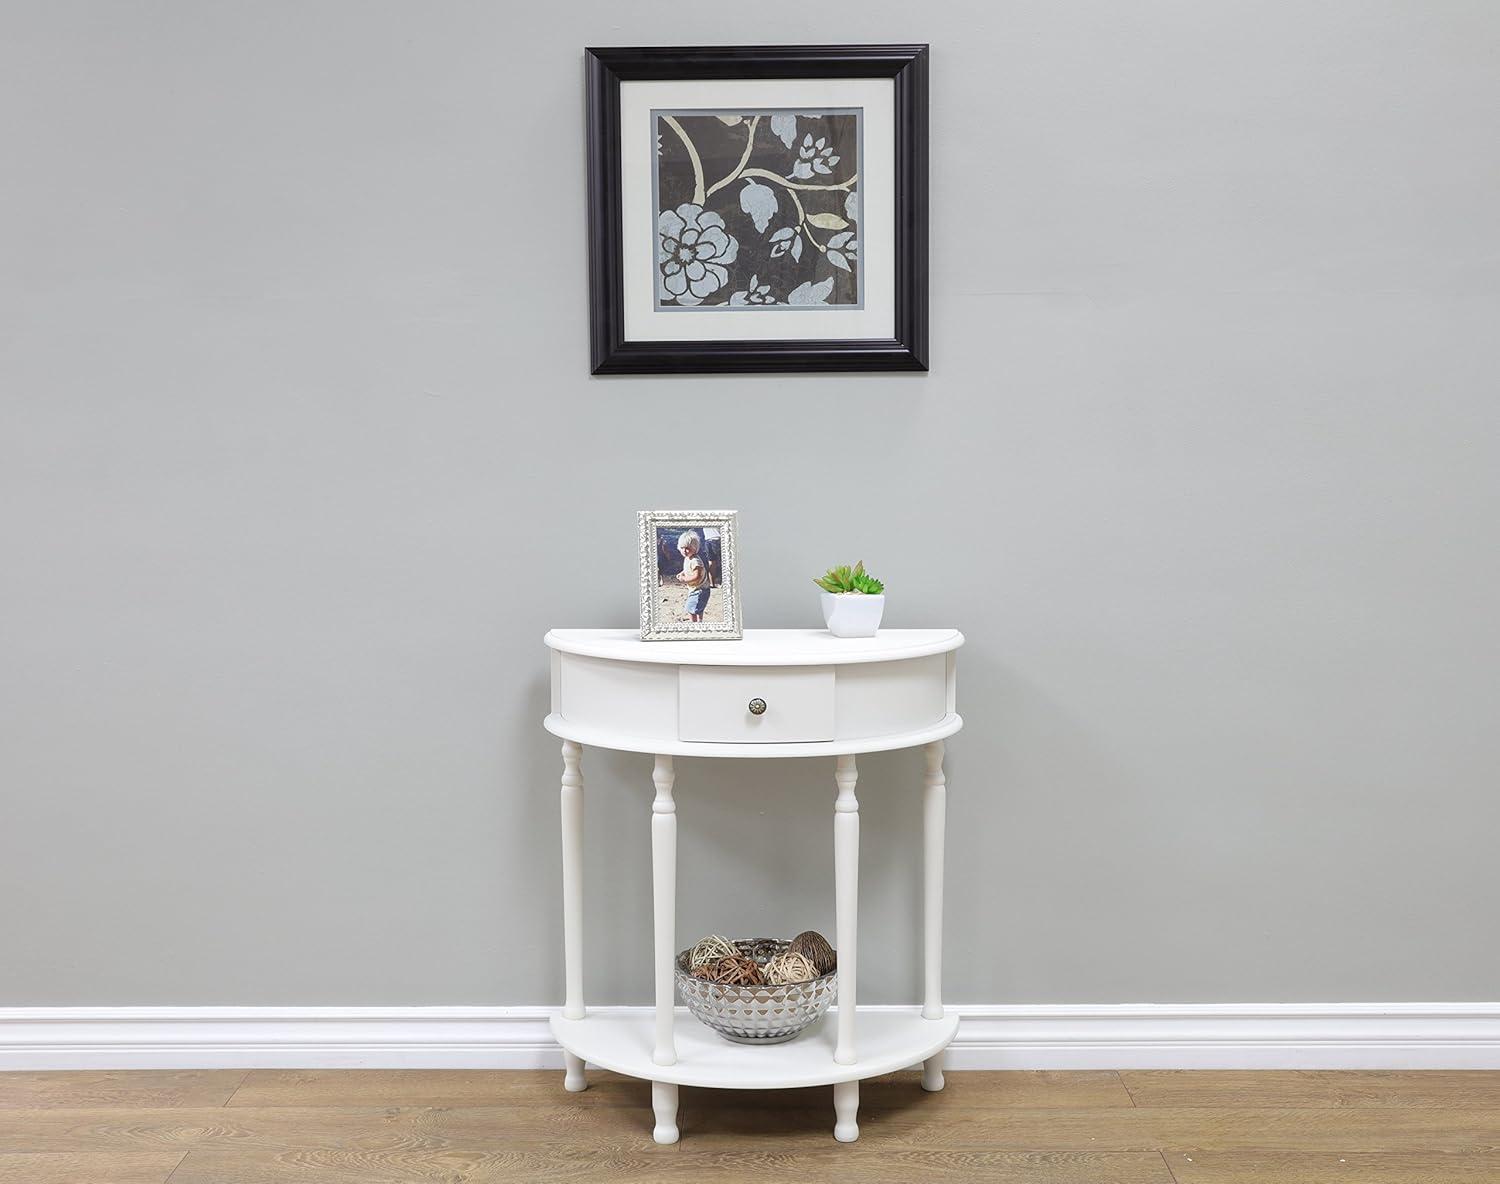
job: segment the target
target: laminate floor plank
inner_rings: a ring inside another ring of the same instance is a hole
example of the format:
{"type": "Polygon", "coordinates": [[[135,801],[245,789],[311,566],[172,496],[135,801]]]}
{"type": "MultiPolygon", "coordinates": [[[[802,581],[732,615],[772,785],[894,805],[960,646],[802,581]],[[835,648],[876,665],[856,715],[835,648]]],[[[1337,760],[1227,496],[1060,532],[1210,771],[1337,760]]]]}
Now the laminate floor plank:
{"type": "Polygon", "coordinates": [[[650,1082],[591,1069],[588,1074],[589,1088],[582,1096],[564,1092],[562,1071],[433,1070],[251,1070],[228,1103],[233,1108],[401,1106],[416,1107],[553,1106],[574,1097],[587,1098],[592,1105],[650,1105],[650,1082]]]}
{"type": "Polygon", "coordinates": [[[0,1073],[0,1108],[89,1107],[122,1108],[208,1107],[225,1105],[246,1076],[246,1070],[217,1070],[137,1071],[30,1071],[0,1073]]]}
{"type": "Polygon", "coordinates": [[[1123,1071],[1120,1076],[1137,1107],[1374,1107],[1500,1109],[1500,1072],[1470,1071],[1123,1071]]]}
{"type": "Polygon", "coordinates": [[[0,1182],[7,1184],[164,1184],[184,1158],[182,1151],[169,1153],[82,1154],[66,1153],[18,1153],[0,1154],[0,1182]]]}
{"type": "Polygon", "coordinates": [[[907,1071],[861,1082],[861,1110],[892,1102],[903,1106],[916,1099],[941,1100],[947,1107],[970,1106],[986,1108],[1088,1108],[1131,1107],[1133,1103],[1117,1072],[1111,1071],[965,1071],[946,1073],[944,1090],[937,1094],[926,1094],[920,1087],[921,1072],[907,1071]]]}
{"type": "Polygon", "coordinates": [[[1379,1153],[1271,1151],[1248,1150],[1232,1152],[1166,1152],[1165,1157],[1178,1184],[1493,1184],[1500,1179],[1500,1150],[1379,1153]]]}
{"type": "MultiPolygon", "coordinates": [[[[1075,1110],[1025,1109],[986,1111],[975,1108],[952,1111],[916,1100],[909,1108],[860,1115],[861,1130],[878,1130],[913,1148],[1136,1151],[1181,1149],[1228,1150],[1249,1148],[1321,1151],[1396,1151],[1500,1146],[1500,1110],[1374,1109],[1300,1109],[1159,1108],[1075,1110]]],[[[731,1110],[705,1112],[685,1107],[684,1135],[728,1145],[755,1132],[754,1117],[731,1110]]],[[[825,1133],[825,1115],[811,1111],[787,1112],[783,1126],[789,1138],[812,1141],[825,1133]]]]}
{"type": "Polygon", "coordinates": [[[271,1150],[418,1147],[490,1150],[512,1146],[562,1146],[583,1130],[634,1140],[651,1125],[649,1107],[591,1106],[573,1101],[554,1106],[463,1108],[391,1107],[252,1108],[227,1106],[209,1109],[86,1109],[0,1110],[0,1151],[105,1152],[209,1148],[271,1150]]]}

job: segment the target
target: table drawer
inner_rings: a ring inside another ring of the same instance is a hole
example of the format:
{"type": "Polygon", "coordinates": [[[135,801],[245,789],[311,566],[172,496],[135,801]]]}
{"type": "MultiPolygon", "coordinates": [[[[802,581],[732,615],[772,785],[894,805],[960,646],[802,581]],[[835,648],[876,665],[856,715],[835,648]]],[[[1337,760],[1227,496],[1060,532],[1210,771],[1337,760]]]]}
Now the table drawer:
{"type": "Polygon", "coordinates": [[[835,737],[835,679],[833,667],[738,667],[682,666],[679,671],[679,738],[684,741],[719,743],[775,743],[829,741],[835,737]],[[765,703],[765,709],[757,715],[750,706],[755,699],[765,703]]]}

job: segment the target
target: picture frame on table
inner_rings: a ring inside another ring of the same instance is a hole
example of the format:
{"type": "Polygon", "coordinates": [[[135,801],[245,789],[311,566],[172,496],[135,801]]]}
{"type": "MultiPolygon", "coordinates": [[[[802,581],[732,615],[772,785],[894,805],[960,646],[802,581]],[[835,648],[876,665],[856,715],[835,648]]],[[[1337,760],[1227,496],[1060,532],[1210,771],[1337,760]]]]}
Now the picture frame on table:
{"type": "Polygon", "coordinates": [[[586,49],[591,365],[593,374],[927,370],[928,363],[928,47],[924,45],[844,45],[586,49]]]}
{"type": "Polygon", "coordinates": [[[738,640],[743,637],[737,556],[737,516],[735,511],[642,510],[638,512],[640,556],[640,636],[643,641],[672,640],[738,640]]]}

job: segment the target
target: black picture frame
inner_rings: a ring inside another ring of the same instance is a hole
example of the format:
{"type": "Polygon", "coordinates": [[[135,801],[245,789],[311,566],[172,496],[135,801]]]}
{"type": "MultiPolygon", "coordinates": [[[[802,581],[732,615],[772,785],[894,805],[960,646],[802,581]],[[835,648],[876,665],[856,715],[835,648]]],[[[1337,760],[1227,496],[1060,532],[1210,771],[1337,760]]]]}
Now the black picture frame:
{"type": "Polygon", "coordinates": [[[591,373],[595,374],[926,371],[928,360],[928,45],[899,45],[587,48],[586,54],[591,373]],[[883,339],[630,341],[624,339],[620,95],[623,81],[743,78],[852,78],[894,79],[895,295],[894,337],[883,339]]]}

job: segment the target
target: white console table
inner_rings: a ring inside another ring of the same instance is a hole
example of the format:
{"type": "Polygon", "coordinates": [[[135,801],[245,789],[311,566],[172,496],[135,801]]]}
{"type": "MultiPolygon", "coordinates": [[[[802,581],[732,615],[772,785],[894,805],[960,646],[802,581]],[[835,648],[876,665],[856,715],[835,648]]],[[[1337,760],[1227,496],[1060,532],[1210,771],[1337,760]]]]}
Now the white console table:
{"type": "Polygon", "coordinates": [[[583,1090],[585,1063],[651,1081],[657,1143],[676,1143],[678,1090],[681,1085],[746,1089],[833,1085],[837,1140],[857,1139],[858,1081],[922,1063],[924,1089],[942,1089],[942,1054],[957,1030],[957,1015],[942,1008],[940,987],[945,799],[944,740],[963,726],[955,710],[955,659],[964,638],[955,629],[887,630],[870,639],[843,639],[815,630],[747,630],[742,641],[641,642],[635,630],[554,629],[545,639],[551,651],[551,709],[544,726],[563,740],[561,794],[566,999],[551,1028],[565,1052],[567,1090],[583,1090]],[[837,1005],[827,1017],[787,1043],[758,1048],[731,1043],[674,1009],[676,854],[675,756],[768,758],[835,757],[834,841],[838,967],[837,1005]],[[588,1014],[583,996],[583,796],[581,749],[585,745],[654,755],[651,847],[653,856],[655,1011],[650,1019],[588,1014]],[[926,752],[923,805],[925,991],[921,1011],[859,1013],[856,1008],[858,847],[857,754],[921,746],[926,752]]]}

